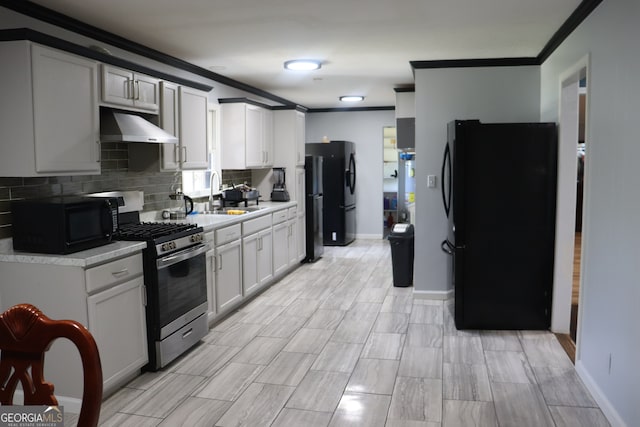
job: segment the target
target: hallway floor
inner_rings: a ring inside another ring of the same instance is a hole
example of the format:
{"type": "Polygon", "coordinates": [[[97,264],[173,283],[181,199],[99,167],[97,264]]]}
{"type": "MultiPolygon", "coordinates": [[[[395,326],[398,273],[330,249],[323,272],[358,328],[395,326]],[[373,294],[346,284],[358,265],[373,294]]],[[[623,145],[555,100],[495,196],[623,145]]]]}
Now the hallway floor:
{"type": "Polygon", "coordinates": [[[313,427],[339,426],[388,427],[485,426],[517,427],[568,426],[608,426],[607,421],[575,372],[574,367],[552,333],[533,331],[456,331],[449,302],[413,299],[412,288],[393,288],[389,244],[384,240],[363,240],[346,247],[326,247],[324,257],[315,263],[302,266],[211,329],[205,341],[163,371],[141,375],[103,403],[101,426],[232,426],[313,427]]]}

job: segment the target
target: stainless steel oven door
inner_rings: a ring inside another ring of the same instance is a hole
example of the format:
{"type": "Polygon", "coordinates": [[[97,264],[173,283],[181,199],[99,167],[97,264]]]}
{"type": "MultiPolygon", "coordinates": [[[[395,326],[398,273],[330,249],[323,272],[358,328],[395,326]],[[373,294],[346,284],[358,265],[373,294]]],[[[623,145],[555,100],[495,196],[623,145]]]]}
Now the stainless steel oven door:
{"type": "Polygon", "coordinates": [[[160,334],[162,339],[174,332],[200,315],[207,311],[206,268],[206,252],[210,247],[206,244],[200,244],[158,259],[156,263],[158,271],[158,283],[157,294],[158,308],[157,313],[159,318],[160,334]]]}

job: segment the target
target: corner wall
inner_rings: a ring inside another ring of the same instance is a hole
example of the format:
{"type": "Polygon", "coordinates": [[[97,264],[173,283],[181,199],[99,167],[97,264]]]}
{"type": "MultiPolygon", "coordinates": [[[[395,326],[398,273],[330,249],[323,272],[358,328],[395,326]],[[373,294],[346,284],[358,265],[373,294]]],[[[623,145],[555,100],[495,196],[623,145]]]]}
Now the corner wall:
{"type": "Polygon", "coordinates": [[[441,241],[446,238],[448,225],[442,204],[441,187],[441,166],[447,135],[446,127],[448,122],[458,119],[478,119],[484,122],[524,122],[539,121],[540,101],[540,78],[538,65],[517,67],[453,68],[449,69],[415,69],[416,126],[416,219],[414,292],[418,295],[434,298],[445,298],[451,295],[451,289],[446,280],[447,255],[440,248],[441,241]],[[427,188],[426,183],[427,175],[436,175],[436,188],[427,188]]]}
{"type": "Polygon", "coordinates": [[[589,54],[587,82],[587,119],[582,277],[576,368],[612,424],[632,426],[638,425],[640,414],[638,355],[640,351],[640,316],[638,306],[640,299],[640,259],[638,255],[640,198],[640,181],[638,124],[640,120],[640,85],[637,80],[640,67],[640,26],[640,3],[636,0],[610,0],[601,3],[547,60],[541,67],[541,115],[543,120],[557,121],[559,116],[560,76],[589,54]]]}

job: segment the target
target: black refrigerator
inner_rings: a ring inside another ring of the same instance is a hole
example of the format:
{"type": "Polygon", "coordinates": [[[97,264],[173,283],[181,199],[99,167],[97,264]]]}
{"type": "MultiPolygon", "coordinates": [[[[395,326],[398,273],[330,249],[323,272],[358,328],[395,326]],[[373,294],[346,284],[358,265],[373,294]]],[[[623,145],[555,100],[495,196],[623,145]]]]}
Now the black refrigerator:
{"type": "Polygon", "coordinates": [[[441,247],[449,255],[448,278],[455,292],[454,317],[457,329],[546,329],[550,328],[553,278],[556,190],[557,150],[557,133],[555,123],[526,123],[484,124],[477,121],[455,121],[448,124],[448,138],[442,166],[442,191],[444,210],[448,217],[448,235],[441,247]]]}
{"type": "Polygon", "coordinates": [[[356,227],[356,177],[355,144],[349,141],[332,141],[328,143],[305,143],[306,155],[323,156],[323,192],[324,196],[323,219],[323,242],[325,246],[342,246],[347,245],[355,239],[356,227]]]}
{"type": "Polygon", "coordinates": [[[323,157],[319,156],[305,156],[305,190],[306,252],[305,262],[314,262],[321,257],[324,251],[323,242],[323,186],[322,177],[323,157]]]}

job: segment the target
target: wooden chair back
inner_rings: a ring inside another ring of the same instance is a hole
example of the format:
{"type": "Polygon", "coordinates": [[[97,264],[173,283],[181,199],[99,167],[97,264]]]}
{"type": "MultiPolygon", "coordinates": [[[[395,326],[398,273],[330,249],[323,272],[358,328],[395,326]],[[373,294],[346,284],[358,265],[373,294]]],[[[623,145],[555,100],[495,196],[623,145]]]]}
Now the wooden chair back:
{"type": "Polygon", "coordinates": [[[21,384],[24,395],[24,405],[48,405],[57,406],[58,402],[53,393],[54,385],[45,381],[43,372],[44,362],[44,353],[48,351],[53,341],[59,338],[66,338],[75,344],[79,351],[83,367],[83,393],[81,409],[78,421],[79,427],[92,427],[98,425],[103,389],[102,371],[98,348],[92,335],[81,323],[70,320],[51,320],[37,308],[29,304],[20,304],[10,308],[0,315],[0,404],[5,405],[12,405],[17,385],[21,384]]]}

